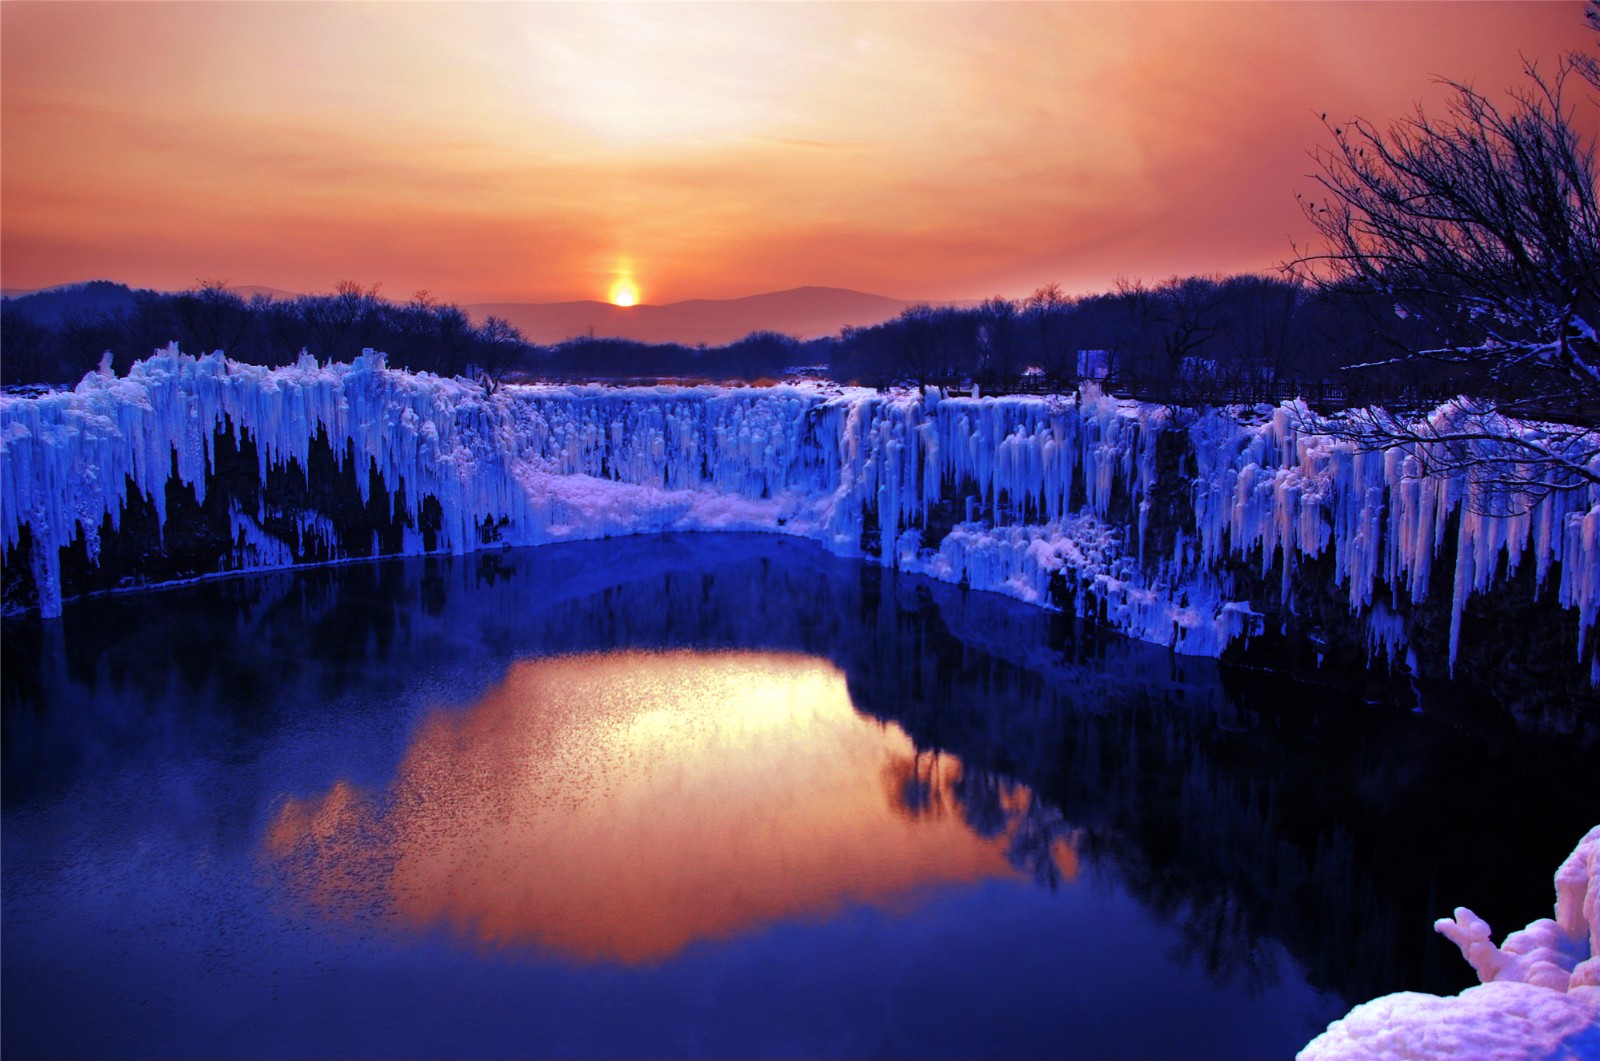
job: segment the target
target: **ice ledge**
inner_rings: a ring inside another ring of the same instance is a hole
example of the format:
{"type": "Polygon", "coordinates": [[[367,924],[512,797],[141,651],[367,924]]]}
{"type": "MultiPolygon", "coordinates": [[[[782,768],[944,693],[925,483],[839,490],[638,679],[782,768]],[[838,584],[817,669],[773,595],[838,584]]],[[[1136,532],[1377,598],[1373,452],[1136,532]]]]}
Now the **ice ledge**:
{"type": "MultiPolygon", "coordinates": [[[[491,395],[469,382],[392,370],[372,351],[348,365],[302,361],[276,370],[170,350],[134,365],[126,377],[91,372],[72,392],[0,397],[0,560],[29,532],[40,613],[61,612],[60,550],[79,539],[93,562],[107,521],[115,532],[130,492],[149,499],[163,528],[169,477],[203,503],[219,428],[254,438],[261,472],[305,459],[321,431],[340,462],[353,453],[362,503],[371,467],[392,498],[405,485],[401,554],[448,552],[665,530],[759,530],[810,537],[839,553],[879,552],[883,564],[1043,604],[1064,593],[1077,613],[1183,654],[1212,655],[1263,624],[1224,571],[1230,558],[1257,557],[1264,571],[1281,561],[1279,609],[1293,613],[1292,574],[1299,563],[1325,554],[1373,653],[1407,659],[1405,608],[1439,591],[1451,594],[1450,658],[1453,663],[1466,601],[1529,563],[1538,588],[1555,581],[1557,603],[1577,611],[1578,665],[1600,682],[1600,657],[1585,636],[1600,614],[1600,487],[1553,494],[1510,517],[1470,512],[1462,477],[1423,475],[1426,453],[1361,451],[1345,438],[1315,434],[1302,406],[1206,412],[1182,427],[1163,408],[1110,398],[1088,384],[1072,397],[937,398],[822,387],[698,388],[503,387],[491,395]],[[441,519],[424,540],[423,499],[437,501],[441,519]]],[[[219,566],[248,570],[302,559],[308,533],[334,560],[379,549],[330,539],[324,512],[291,513],[297,532],[276,542],[265,531],[269,506],[231,505],[232,551],[219,566]]]]}
{"type": "Polygon", "coordinates": [[[1457,944],[1483,983],[1448,997],[1409,992],[1387,995],[1356,1007],[1297,1054],[1297,1061],[1375,1061],[1379,1059],[1491,1058],[1506,1060],[1572,1061],[1600,1058],[1600,825],[1586,835],[1556,873],[1555,919],[1541,919],[1508,936],[1499,948],[1490,941],[1490,926],[1466,908],[1457,908],[1454,918],[1439,919],[1434,928],[1457,944]]]}

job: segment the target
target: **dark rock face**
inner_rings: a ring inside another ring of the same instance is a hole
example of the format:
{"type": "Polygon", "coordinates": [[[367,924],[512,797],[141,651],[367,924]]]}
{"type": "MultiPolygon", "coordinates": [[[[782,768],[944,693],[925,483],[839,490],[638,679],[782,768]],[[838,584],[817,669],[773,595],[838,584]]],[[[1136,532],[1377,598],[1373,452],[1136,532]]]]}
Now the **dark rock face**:
{"type": "Polygon", "coordinates": [[[1156,435],[1156,469],[1154,481],[1147,490],[1145,499],[1148,509],[1144,551],[1147,565],[1158,559],[1172,556],[1177,537],[1180,532],[1192,541],[1195,536],[1195,518],[1193,502],[1193,486],[1197,473],[1195,458],[1185,431],[1167,430],[1156,435]]]}
{"type": "Polygon", "coordinates": [[[1284,673],[1300,681],[1337,688],[1358,702],[1406,705],[1447,712],[1465,725],[1494,727],[1509,717],[1518,727],[1586,735],[1585,739],[1600,739],[1600,693],[1589,680],[1597,649],[1594,638],[1580,639],[1576,610],[1558,604],[1559,571],[1554,566],[1538,591],[1531,561],[1507,578],[1503,569],[1492,591],[1467,599],[1454,667],[1450,660],[1451,601],[1448,575],[1454,568],[1456,535],[1452,526],[1433,564],[1438,579],[1429,595],[1417,603],[1379,584],[1372,609],[1387,612],[1404,632],[1404,642],[1392,654],[1369,637],[1368,611],[1351,612],[1348,587],[1336,581],[1331,555],[1298,558],[1284,596],[1282,554],[1263,572],[1260,552],[1229,560],[1223,575],[1236,597],[1249,600],[1264,617],[1261,634],[1234,642],[1221,656],[1225,662],[1284,673]]]}
{"type": "MultiPolygon", "coordinates": [[[[60,556],[63,597],[155,585],[283,563],[306,564],[400,554],[409,522],[402,480],[392,499],[375,467],[366,468],[367,498],[362,500],[353,446],[337,461],[325,430],[311,443],[306,468],[296,458],[269,467],[263,481],[255,441],[246,431],[236,443],[230,424],[214,433],[214,462],[206,477],[203,503],[195,490],[178,479],[175,468],[165,483],[166,523],[162,525],[154,501],[128,480],[125,503],[115,526],[108,515],[98,529],[92,554],[90,539],[80,532],[60,556]],[[236,533],[235,513],[244,513],[260,533],[236,533]],[[277,564],[264,563],[263,544],[271,551],[283,550],[277,564]]],[[[25,529],[21,543],[5,555],[3,590],[8,612],[37,606],[32,536],[25,529]]],[[[434,549],[441,509],[432,497],[424,499],[419,531],[426,550],[434,549]]]]}

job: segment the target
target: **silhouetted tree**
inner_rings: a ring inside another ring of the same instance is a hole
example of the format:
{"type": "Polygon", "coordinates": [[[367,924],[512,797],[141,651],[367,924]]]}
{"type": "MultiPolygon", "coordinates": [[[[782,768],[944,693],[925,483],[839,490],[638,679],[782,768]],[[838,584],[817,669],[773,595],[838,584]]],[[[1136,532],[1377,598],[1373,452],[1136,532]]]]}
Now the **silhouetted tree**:
{"type": "Polygon", "coordinates": [[[1140,280],[1123,277],[1116,280],[1112,291],[1088,300],[1079,308],[1085,312],[1085,324],[1093,338],[1093,347],[1107,351],[1109,376],[1116,382],[1142,393],[1163,386],[1157,364],[1159,345],[1155,337],[1157,304],[1154,292],[1140,280]]]}
{"type": "Polygon", "coordinates": [[[977,363],[978,373],[985,379],[997,382],[1010,380],[1017,375],[1017,340],[1018,308],[1015,302],[995,295],[982,303],[978,308],[979,324],[977,333],[979,349],[977,363]]]}
{"type": "Polygon", "coordinates": [[[1315,153],[1326,198],[1304,205],[1323,245],[1290,265],[1300,275],[1323,285],[1342,284],[1384,298],[1401,318],[1423,317],[1450,339],[1448,346],[1407,351],[1402,359],[1426,359],[1476,370],[1485,381],[1477,392],[1429,419],[1401,416],[1376,406],[1338,422],[1311,425],[1375,449],[1402,448],[1427,471],[1449,470],[1469,479],[1472,505],[1490,512],[1524,507],[1550,492],[1600,483],[1591,465],[1600,455],[1600,431],[1515,423],[1505,412],[1555,397],[1575,419],[1592,424],[1600,406],[1600,209],[1597,199],[1594,147],[1576,132],[1575,109],[1595,102],[1570,103],[1564,91],[1570,73],[1594,74],[1593,61],[1569,55],[1548,78],[1532,62],[1525,66],[1528,84],[1502,107],[1464,83],[1446,82],[1453,92],[1444,120],[1433,120],[1421,110],[1383,131],[1360,119],[1329,127],[1334,146],[1315,153]]]}
{"type": "Polygon", "coordinates": [[[49,381],[55,375],[51,347],[51,332],[14,307],[7,301],[0,305],[0,349],[4,353],[0,358],[0,377],[6,385],[49,381]]]}
{"type": "Polygon", "coordinates": [[[1155,289],[1152,317],[1161,357],[1156,376],[1156,392],[1168,400],[1183,399],[1186,385],[1199,386],[1215,378],[1215,366],[1199,361],[1199,355],[1220,328],[1218,284],[1207,277],[1171,277],[1155,289]]]}
{"type": "Polygon", "coordinates": [[[98,366],[105,355],[112,354],[114,365],[120,368],[132,358],[117,357],[118,351],[127,349],[125,321],[120,313],[97,313],[85,310],[76,310],[67,313],[55,331],[59,382],[74,382],[98,366]]]}
{"type": "Polygon", "coordinates": [[[1504,109],[1466,84],[1447,82],[1453,92],[1444,120],[1431,119],[1423,110],[1383,131],[1363,120],[1328,125],[1335,146],[1315,153],[1326,198],[1305,201],[1306,214],[1322,238],[1322,245],[1291,264],[1291,270],[1317,284],[1345,283],[1383,296],[1399,316],[1425,318],[1451,341],[1446,347],[1408,351],[1404,356],[1479,367],[1493,380],[1499,397],[1536,397],[1574,390],[1590,402],[1600,401],[1600,225],[1593,146],[1578,135],[1564,87],[1577,64],[1568,57],[1549,78],[1527,65],[1528,88],[1513,93],[1504,109]]]}
{"type": "Polygon", "coordinates": [[[895,375],[924,388],[933,377],[955,375],[968,363],[977,346],[977,322],[974,315],[951,308],[919,304],[907,308],[886,328],[892,339],[895,375]]]}
{"type": "Polygon", "coordinates": [[[178,294],[171,299],[171,307],[179,327],[178,340],[182,348],[197,354],[220,352],[233,357],[253,322],[254,316],[243,298],[228,288],[227,281],[204,280],[197,287],[178,294]]]}
{"type": "Polygon", "coordinates": [[[490,314],[477,331],[479,378],[488,394],[492,394],[499,386],[506,373],[520,362],[528,346],[520,330],[502,318],[490,314]]]}
{"type": "Polygon", "coordinates": [[[1050,283],[1035,290],[1023,302],[1024,315],[1032,325],[1038,340],[1038,364],[1052,380],[1057,380],[1069,387],[1075,385],[1077,374],[1077,350],[1067,348],[1062,327],[1072,308],[1072,303],[1057,283],[1050,283]]]}
{"type": "Polygon", "coordinates": [[[1222,330],[1218,337],[1224,376],[1230,384],[1274,383],[1299,370],[1306,345],[1306,336],[1302,312],[1306,301],[1306,290],[1299,284],[1267,277],[1246,275],[1233,277],[1223,282],[1217,292],[1222,330]]]}

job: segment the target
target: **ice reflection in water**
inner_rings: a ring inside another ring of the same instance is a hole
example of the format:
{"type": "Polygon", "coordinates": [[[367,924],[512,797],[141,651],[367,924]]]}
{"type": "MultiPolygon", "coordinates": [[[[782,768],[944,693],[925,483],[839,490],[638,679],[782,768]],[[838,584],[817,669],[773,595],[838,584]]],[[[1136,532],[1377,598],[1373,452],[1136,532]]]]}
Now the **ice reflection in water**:
{"type": "Polygon", "coordinates": [[[467,711],[436,710],[422,722],[386,792],[366,792],[342,780],[323,796],[286,802],[267,835],[267,850],[292,894],[333,918],[382,916],[408,930],[442,926],[492,945],[538,945],[589,961],[660,962],[697,940],[731,937],[787,917],[827,915],[850,901],[897,909],[938,884],[1017,875],[1013,862],[1053,882],[1076,876],[1076,857],[1059,829],[1040,830],[1027,790],[984,774],[964,779],[957,759],[919,753],[900,727],[868,720],[853,709],[843,672],[825,660],[793,654],[676,652],[585,655],[515,663],[503,683],[467,711]]]}

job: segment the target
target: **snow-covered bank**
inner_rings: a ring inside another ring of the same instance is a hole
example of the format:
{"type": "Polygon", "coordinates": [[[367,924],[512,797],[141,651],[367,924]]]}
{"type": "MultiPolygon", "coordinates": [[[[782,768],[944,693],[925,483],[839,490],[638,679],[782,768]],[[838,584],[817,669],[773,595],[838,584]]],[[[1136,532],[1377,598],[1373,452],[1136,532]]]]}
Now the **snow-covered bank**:
{"type": "Polygon", "coordinates": [[[1259,555],[1264,571],[1281,556],[1285,600],[1296,564],[1328,553],[1375,650],[1403,654],[1407,634],[1395,608],[1428,597],[1432,583],[1448,583],[1453,604],[1452,657],[1466,598],[1531,563],[1539,584],[1559,564],[1558,598],[1587,632],[1600,608],[1600,492],[1554,493],[1519,515],[1491,518],[1466,510],[1464,481],[1424,477],[1406,452],[1361,453],[1347,441],[1302,433],[1296,407],[1205,414],[1179,425],[1165,408],[1106,398],[1091,386],[1072,398],[949,399],[822,387],[694,388],[507,387],[489,396],[473,384],[392,370],[372,352],[350,365],[302,363],[274,370],[168,351],[135,365],[127,377],[91,373],[73,391],[0,400],[0,545],[10,556],[28,532],[30,569],[42,614],[60,613],[63,549],[76,544],[92,563],[133,499],[147,498],[159,529],[167,528],[169,477],[202,503],[217,484],[218,441],[254,442],[257,488],[230,493],[214,570],[283,566],[303,559],[472,549],[673,530],[756,530],[812,537],[838,553],[874,553],[882,563],[1043,604],[1057,604],[1182,653],[1212,655],[1260,626],[1259,608],[1223,572],[1225,559],[1259,555]],[[366,505],[379,487],[393,535],[272,494],[268,472],[311,468],[320,433],[366,505]],[[1444,553],[1464,558],[1451,572],[1433,570],[1444,553]]]}
{"type": "Polygon", "coordinates": [[[1480,977],[1481,984],[1450,998],[1405,991],[1357,1006],[1299,1053],[1297,1061],[1375,1061],[1379,1059],[1487,1058],[1556,1061],[1600,1057],[1600,825],[1589,832],[1556,873],[1555,919],[1538,919],[1496,948],[1490,939],[1490,927],[1467,908],[1458,908],[1453,919],[1439,919],[1434,928],[1456,943],[1480,977]]]}

